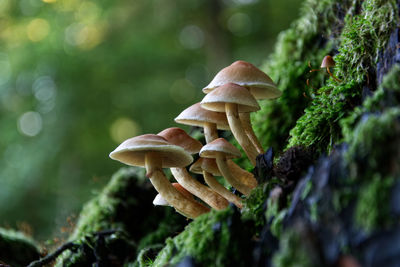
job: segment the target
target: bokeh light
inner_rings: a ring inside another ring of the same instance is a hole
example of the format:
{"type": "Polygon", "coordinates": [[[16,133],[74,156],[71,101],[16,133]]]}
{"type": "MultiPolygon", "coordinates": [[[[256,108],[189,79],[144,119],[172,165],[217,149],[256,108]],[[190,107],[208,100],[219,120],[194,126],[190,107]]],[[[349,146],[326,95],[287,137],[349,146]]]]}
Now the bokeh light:
{"type": "Polygon", "coordinates": [[[37,18],[35,19],[34,19],[28,24],[27,29],[27,34],[29,39],[34,42],[38,42],[44,39],[48,35],[50,30],[50,26],[46,19],[37,18]]]}
{"type": "Polygon", "coordinates": [[[184,27],[181,31],[179,36],[179,40],[181,44],[184,48],[192,50],[194,49],[198,49],[202,47],[204,43],[204,34],[201,28],[195,25],[189,25],[184,27]]]}
{"type": "Polygon", "coordinates": [[[121,117],[114,121],[111,126],[110,130],[110,134],[112,139],[115,143],[120,143],[127,139],[135,136],[139,134],[141,130],[140,131],[140,126],[133,120],[126,117],[121,117]]]}
{"type": "Polygon", "coordinates": [[[21,134],[32,137],[38,135],[42,129],[42,119],[40,114],[36,112],[32,111],[28,111],[19,117],[18,122],[18,128],[21,134]]]}

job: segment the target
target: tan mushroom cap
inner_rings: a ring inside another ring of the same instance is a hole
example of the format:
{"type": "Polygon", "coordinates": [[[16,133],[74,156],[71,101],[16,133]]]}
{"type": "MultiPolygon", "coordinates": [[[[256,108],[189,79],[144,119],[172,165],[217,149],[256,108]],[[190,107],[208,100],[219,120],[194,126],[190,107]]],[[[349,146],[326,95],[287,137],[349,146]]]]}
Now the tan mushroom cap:
{"type": "Polygon", "coordinates": [[[271,99],[279,97],[282,94],[280,90],[278,90],[276,85],[268,75],[250,63],[243,61],[239,60],[226,67],[219,72],[210,83],[210,84],[203,88],[203,92],[207,94],[216,88],[230,82],[249,88],[251,92],[256,99],[271,99]]]}
{"type": "Polygon", "coordinates": [[[156,152],[161,159],[163,168],[180,167],[184,167],[190,164],[193,160],[192,156],[183,149],[182,147],[174,145],[166,141],[163,137],[153,134],[147,134],[135,137],[126,140],[118,146],[115,150],[110,153],[109,157],[128,165],[145,167],[145,154],[148,152],[156,152]]]}
{"type": "Polygon", "coordinates": [[[227,103],[238,104],[238,112],[251,112],[256,111],[261,109],[257,101],[251,93],[245,87],[232,83],[228,83],[215,89],[206,95],[201,102],[201,106],[205,109],[211,110],[217,112],[225,112],[225,104],[227,103]]]}
{"type": "Polygon", "coordinates": [[[333,67],[335,66],[335,62],[331,56],[328,55],[324,57],[320,67],[323,68],[328,68],[333,67]]]}
{"type": "Polygon", "coordinates": [[[217,129],[224,130],[230,130],[225,113],[215,112],[205,109],[201,107],[200,103],[196,103],[183,111],[175,119],[175,121],[182,124],[194,126],[203,127],[205,123],[213,123],[217,125],[217,129]]]}
{"type": "Polygon", "coordinates": [[[164,130],[157,134],[158,135],[166,139],[169,143],[182,147],[186,151],[191,154],[195,154],[199,152],[201,149],[203,145],[197,140],[193,138],[189,135],[183,130],[177,127],[172,127],[164,130]]]}
{"type": "Polygon", "coordinates": [[[216,163],[216,160],[212,158],[199,158],[197,161],[192,164],[189,170],[194,173],[201,174],[203,174],[203,170],[207,172],[212,174],[214,176],[221,176],[221,174],[216,163]]]}
{"type": "Polygon", "coordinates": [[[223,153],[227,159],[240,157],[241,155],[240,151],[238,149],[223,138],[219,138],[209,143],[202,148],[199,153],[201,157],[206,158],[216,158],[218,153],[223,153]]]}

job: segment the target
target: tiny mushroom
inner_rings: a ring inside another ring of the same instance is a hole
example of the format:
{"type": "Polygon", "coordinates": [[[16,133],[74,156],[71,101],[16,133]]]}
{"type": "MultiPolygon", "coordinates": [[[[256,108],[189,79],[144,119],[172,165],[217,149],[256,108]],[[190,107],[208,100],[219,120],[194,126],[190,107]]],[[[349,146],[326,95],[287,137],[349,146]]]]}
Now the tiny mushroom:
{"type": "Polygon", "coordinates": [[[320,69],[321,68],[325,68],[328,74],[335,80],[339,82],[341,82],[341,80],[336,77],[331,73],[330,68],[333,68],[336,64],[333,58],[329,55],[328,55],[324,57],[321,63],[320,69]]]}
{"type": "MultiPolygon", "coordinates": [[[[253,95],[257,100],[268,99],[272,99],[280,97],[282,93],[277,87],[276,85],[268,75],[250,63],[240,60],[234,62],[229,66],[219,71],[212,81],[203,90],[204,93],[208,93],[218,87],[230,82],[246,87],[253,95]]],[[[239,116],[246,133],[256,148],[259,154],[263,154],[264,152],[263,148],[256,136],[251,126],[250,113],[246,112],[241,112],[239,116]]]]}
{"type": "MultiPolygon", "coordinates": [[[[214,191],[208,187],[199,182],[190,175],[184,167],[174,167],[176,168],[171,168],[171,172],[177,181],[188,191],[202,200],[213,208],[217,210],[225,209],[229,204],[227,200],[219,194],[214,191]]],[[[177,127],[173,127],[161,131],[158,135],[163,137],[170,143],[181,147],[185,149],[185,151],[191,154],[195,154],[199,152],[203,145],[197,140],[188,135],[185,131],[177,127]]]]}
{"type": "Polygon", "coordinates": [[[232,83],[228,83],[215,89],[206,95],[201,102],[201,106],[206,109],[217,112],[226,112],[228,122],[234,136],[243,149],[254,166],[256,165],[256,159],[258,152],[246,133],[239,118],[239,113],[246,112],[252,112],[261,109],[256,100],[250,92],[245,88],[239,85],[232,83]]]}
{"type": "Polygon", "coordinates": [[[240,182],[240,180],[232,174],[227,163],[228,159],[240,157],[240,152],[238,149],[223,138],[219,138],[204,146],[200,151],[200,156],[206,158],[215,158],[219,169],[221,173],[228,183],[234,187],[239,191],[245,195],[248,196],[253,188],[247,186],[240,182]]]}
{"type": "Polygon", "coordinates": [[[182,124],[200,127],[204,127],[204,133],[207,143],[208,143],[218,138],[218,134],[217,129],[224,130],[228,130],[230,129],[227,121],[225,113],[217,112],[210,111],[205,109],[200,106],[200,103],[197,103],[182,111],[175,119],[176,122],[182,124]]]}
{"type": "Polygon", "coordinates": [[[213,176],[222,176],[218,169],[215,159],[209,158],[199,158],[196,162],[191,165],[190,170],[191,172],[199,174],[203,174],[204,179],[207,184],[215,191],[225,198],[230,202],[231,202],[239,208],[242,208],[242,199],[231,192],[218,182],[213,176]]]}
{"type": "Polygon", "coordinates": [[[168,143],[163,137],[152,134],[146,134],[126,140],[118,146],[115,150],[110,153],[110,157],[123,163],[128,165],[145,167],[147,172],[146,176],[150,179],[150,181],[161,196],[179,212],[190,218],[195,218],[209,211],[209,209],[203,205],[182,195],[169,181],[164,174],[162,168],[179,167],[183,167],[189,165],[193,160],[192,156],[181,147],[168,143]]]}

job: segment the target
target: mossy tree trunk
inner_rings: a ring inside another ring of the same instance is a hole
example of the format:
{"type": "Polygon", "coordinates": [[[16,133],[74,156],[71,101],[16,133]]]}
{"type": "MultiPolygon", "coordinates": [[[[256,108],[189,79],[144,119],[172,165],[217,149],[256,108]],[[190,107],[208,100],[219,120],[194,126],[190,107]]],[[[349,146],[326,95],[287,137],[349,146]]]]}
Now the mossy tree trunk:
{"type": "MultiPolygon", "coordinates": [[[[241,213],[234,206],[219,212],[210,212],[189,223],[183,232],[164,241],[166,237],[174,234],[167,226],[171,218],[166,215],[158,231],[155,227],[147,237],[148,231],[134,232],[128,223],[142,224],[143,217],[133,220],[116,220],[115,207],[130,205],[129,198],[113,199],[106,191],[97,198],[97,203],[107,197],[111,212],[101,216],[91,216],[87,206],[84,210],[79,225],[70,240],[75,240],[109,228],[122,230],[128,246],[126,255],[119,258],[119,263],[130,262],[131,266],[158,266],[173,265],[183,261],[194,266],[281,266],[334,266],[351,262],[355,266],[400,266],[400,258],[400,98],[399,9],[399,2],[394,0],[341,0],[309,0],[304,3],[301,16],[287,31],[281,33],[274,52],[263,67],[283,92],[282,97],[275,101],[261,102],[262,110],[253,116],[254,128],[264,147],[273,147],[278,156],[274,159],[270,150],[258,160],[256,170],[260,184],[246,201],[241,213]],[[337,80],[323,71],[310,73],[310,66],[317,68],[325,55],[332,55],[337,65],[331,69],[337,80]]],[[[72,263],[77,256],[75,252],[67,252],[59,259],[59,263],[72,263]]],[[[122,180],[114,183],[122,183],[112,195],[126,192],[126,183],[122,180]]],[[[107,246],[103,246],[104,259],[114,254],[107,246]]],[[[94,256],[89,263],[100,262],[99,256],[94,256]]],[[[101,205],[96,213],[103,214],[101,205]]]]}

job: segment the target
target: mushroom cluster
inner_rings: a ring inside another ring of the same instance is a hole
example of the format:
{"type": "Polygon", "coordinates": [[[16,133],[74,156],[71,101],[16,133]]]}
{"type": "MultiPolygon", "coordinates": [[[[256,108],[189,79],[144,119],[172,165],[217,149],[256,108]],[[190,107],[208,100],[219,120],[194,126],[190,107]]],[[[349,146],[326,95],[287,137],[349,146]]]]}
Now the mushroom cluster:
{"type": "Polygon", "coordinates": [[[220,71],[203,91],[206,95],[201,102],[188,107],[174,119],[179,123],[203,128],[206,142],[205,146],[181,129],[176,127],[166,129],[157,134],[147,134],[134,137],[124,141],[110,154],[111,158],[128,165],[146,167],[146,175],[158,193],[154,201],[154,205],[170,206],[174,207],[176,211],[189,218],[194,218],[213,209],[219,210],[224,209],[231,203],[242,209],[242,198],[224,187],[214,176],[222,176],[233,187],[247,197],[257,185],[257,181],[253,175],[234,163],[231,159],[241,157],[240,151],[226,140],[218,136],[218,130],[230,130],[254,167],[257,155],[264,153],[263,148],[255,134],[251,125],[250,114],[260,109],[257,100],[278,98],[281,94],[269,76],[251,64],[244,61],[237,61],[220,71]],[[200,158],[189,167],[191,172],[203,175],[205,184],[200,182],[191,175],[186,168],[193,162],[192,154],[199,154],[200,158]],[[170,168],[171,172],[177,183],[171,183],[164,174],[163,168],[170,168]]]}

